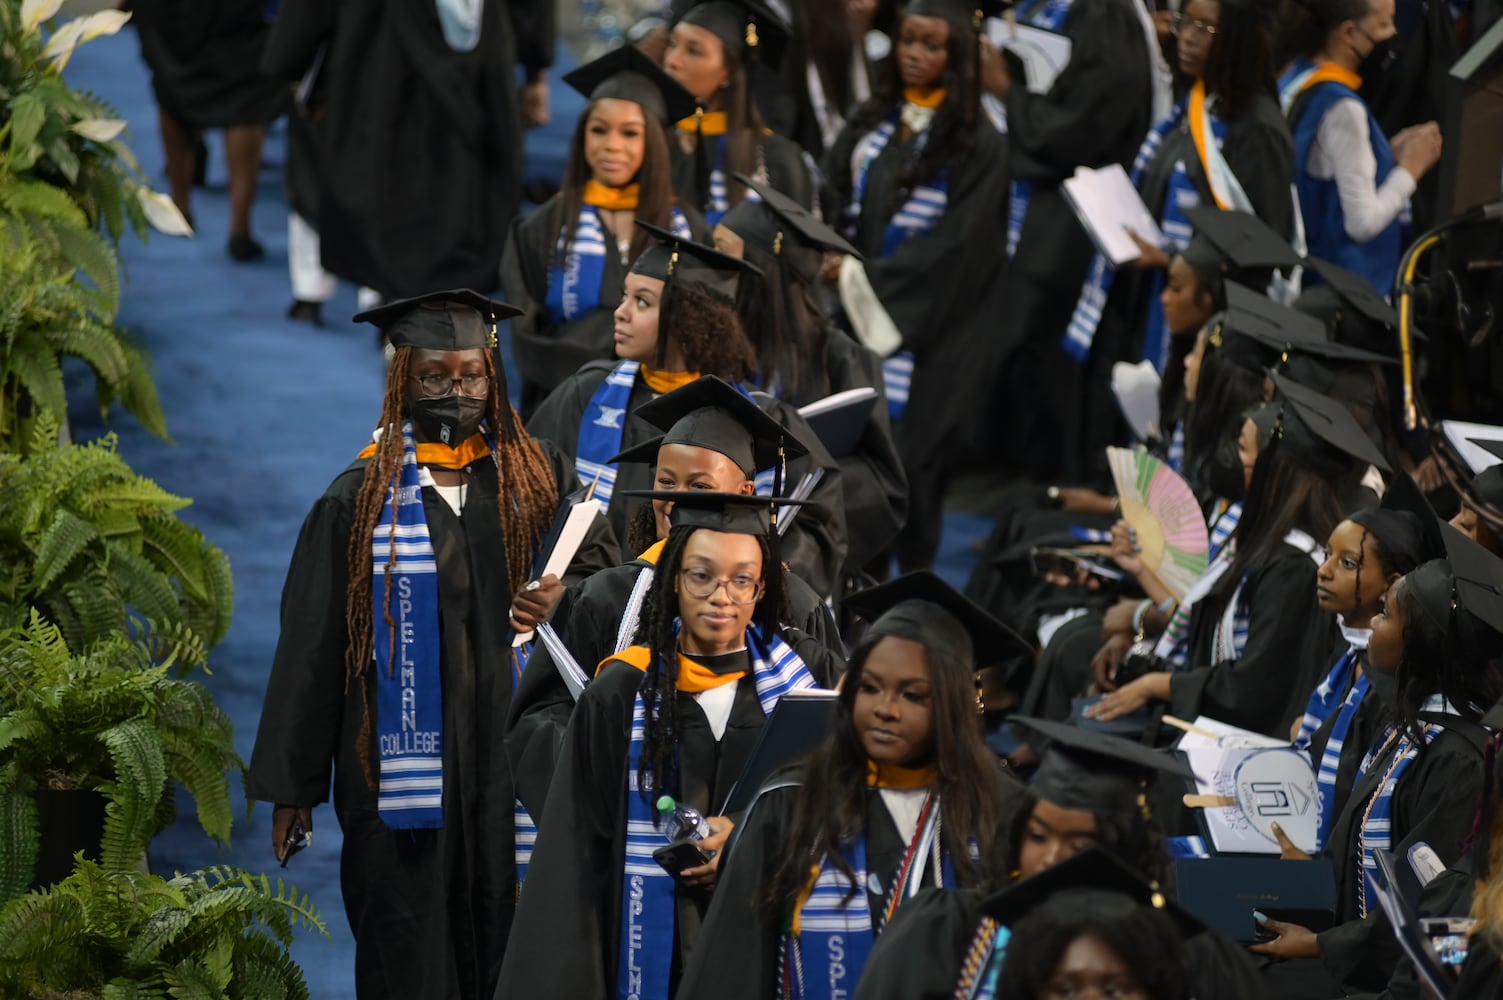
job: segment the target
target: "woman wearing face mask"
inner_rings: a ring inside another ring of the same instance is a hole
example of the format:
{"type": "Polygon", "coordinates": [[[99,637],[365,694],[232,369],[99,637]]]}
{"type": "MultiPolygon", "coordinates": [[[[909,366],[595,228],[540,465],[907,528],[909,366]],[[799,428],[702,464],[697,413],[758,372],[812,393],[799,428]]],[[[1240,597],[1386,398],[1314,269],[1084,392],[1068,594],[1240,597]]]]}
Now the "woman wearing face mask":
{"type": "Polygon", "coordinates": [[[1335,818],[1343,807],[1364,754],[1379,730],[1389,697],[1367,700],[1373,677],[1366,664],[1372,620],[1391,584],[1429,559],[1444,557],[1444,547],[1432,514],[1414,482],[1402,474],[1391,483],[1379,508],[1368,508],[1352,514],[1332,531],[1326,547],[1326,558],[1317,572],[1317,601],[1321,608],[1339,616],[1345,647],[1320,685],[1313,691],[1303,716],[1294,723],[1291,736],[1295,747],[1308,753],[1316,770],[1321,805],[1316,850],[1324,846],[1335,818]]]}
{"type": "Polygon", "coordinates": [[[645,604],[634,645],[601,664],[570,720],[556,774],[539,825],[541,833],[520,902],[515,930],[496,995],[587,998],[630,995],[657,1000],[672,998],[699,931],[733,820],[719,814],[767,719],[785,693],[834,681],[814,673],[780,635],[778,622],[786,617],[770,502],[754,496],[693,492],[649,493],[647,498],[673,501],[672,526],[645,604]],[[709,862],[672,872],[659,868],[651,853],[670,842],[660,818],[664,795],[708,818],[711,832],[696,843],[709,862]]]}
{"type": "MultiPolygon", "coordinates": [[[[532,435],[552,441],[574,458],[580,484],[606,503],[617,539],[627,540],[634,507],[616,495],[620,491],[649,487],[648,468],[634,464],[618,468],[614,457],[653,437],[649,426],[633,414],[650,400],[688,384],[703,375],[713,375],[743,390],[806,446],[810,454],[790,461],[782,479],[786,493],[817,469],[820,476],[809,497],[811,502],[788,527],[781,546],[788,564],[822,595],[833,594],[844,560],[846,536],[840,469],[795,408],[752,390],[757,358],[742,330],[735,308],[738,281],[751,265],[703,245],[648,226],[659,240],[638,258],[625,278],[625,295],[615,314],[615,362],[589,363],[553,390],[527,423],[532,435]]],[[[756,469],[768,491],[774,485],[772,469],[756,469]]],[[[625,550],[622,561],[635,554],[625,550]]]]}
{"type": "MultiPolygon", "coordinates": [[[[1171,867],[1161,827],[1152,814],[1145,795],[1159,776],[1177,782],[1185,780],[1189,766],[1171,753],[1149,749],[1138,742],[1070,726],[1017,717],[1013,720],[1046,749],[1029,787],[1021,794],[1009,820],[986,850],[987,879],[975,890],[925,892],[900,911],[871,954],[855,1000],[908,1000],[915,997],[953,996],[971,1000],[995,997],[999,973],[1008,966],[1009,924],[995,919],[993,902],[1046,878],[1084,868],[1090,875],[1082,885],[1115,889],[1123,874],[1167,895],[1171,867]]],[[[1224,998],[1259,995],[1207,986],[1256,980],[1256,971],[1245,952],[1211,933],[1199,935],[1191,971],[1197,996],[1224,998]]]]}
{"type": "Polygon", "coordinates": [[[713,227],[730,208],[752,195],[733,175],[743,173],[786,193],[805,206],[813,206],[816,189],[804,154],[792,140],[768,132],[753,95],[752,68],[777,69],[787,42],[788,29],[781,17],[758,0],[704,0],[686,10],[672,29],[663,58],[663,68],[698,100],[702,110],[678,122],[674,143],[673,187],[682,201],[701,213],[713,227]]]}
{"type": "Polygon", "coordinates": [[[1391,586],[1375,619],[1368,651],[1370,671],[1394,677],[1386,727],[1370,747],[1342,813],[1336,818],[1325,854],[1333,863],[1337,880],[1337,924],[1318,934],[1294,924],[1263,920],[1276,937],[1252,950],[1282,960],[1265,970],[1284,996],[1299,1000],[1384,990],[1402,952],[1378,904],[1372,882],[1376,851],[1387,850],[1402,860],[1417,843],[1427,844],[1444,867],[1459,861],[1483,791],[1483,754],[1490,737],[1478,724],[1485,710],[1496,702],[1503,687],[1491,661],[1503,648],[1503,616],[1495,597],[1503,581],[1503,563],[1454,531],[1444,537],[1448,558],[1429,561],[1391,586]]]}
{"type": "MultiPolygon", "coordinates": [[[[343,835],[341,866],[344,903],[356,944],[355,988],[363,996],[490,997],[513,914],[513,784],[500,741],[514,673],[509,658],[511,629],[536,625],[563,589],[554,576],[529,591],[529,573],[574,470],[557,451],[527,436],[505,396],[505,377],[494,362],[494,322],[512,311],[473,292],[458,290],[395,303],[356,317],[380,325],[395,348],[375,441],[329,488],[307,517],[295,548],[283,596],[281,632],[246,784],[250,798],[273,802],[273,847],[280,860],[312,829],[312,808],[332,792],[343,835]]],[[[570,569],[581,577],[610,563],[600,556],[615,545],[588,539],[570,569]]]]}
{"type": "MultiPolygon", "coordinates": [[[[1389,141],[1358,92],[1365,78],[1386,72],[1397,54],[1398,30],[1394,22],[1394,0],[1284,0],[1280,22],[1280,49],[1289,62],[1279,81],[1280,98],[1295,139],[1298,191],[1310,255],[1336,263],[1366,278],[1383,295],[1390,291],[1405,242],[1403,233],[1409,200],[1419,180],[1440,160],[1442,142],[1439,128],[1434,121],[1404,129],[1389,141]]],[[[1310,272],[1305,281],[1320,282],[1320,272],[1310,272]]]]}
{"type": "MultiPolygon", "coordinates": [[[[996,318],[1002,314],[999,239],[1005,225],[1007,191],[1003,140],[978,108],[978,38],[973,23],[974,6],[961,0],[912,0],[894,30],[894,53],[871,98],[856,109],[825,157],[825,172],[845,208],[844,234],[864,258],[839,257],[838,284],[847,319],[860,341],[883,358],[887,400],[910,489],[908,519],[896,542],[897,560],[903,570],[927,568],[939,544],[943,498],[949,480],[969,452],[985,452],[996,445],[985,438],[984,410],[996,318]]],[[[825,277],[837,277],[833,259],[825,277]]]]}
{"type": "Polygon", "coordinates": [[[510,323],[512,348],[522,382],[521,413],[526,419],[545,395],[585,363],[612,356],[612,316],[622,297],[622,284],[630,264],[653,243],[650,233],[632,224],[638,218],[687,238],[708,235],[701,219],[679,207],[672,193],[668,140],[664,128],[693,110],[694,98],[637,49],[625,45],[565,75],[564,80],[589,100],[575,128],[561,190],[531,214],[514,222],[501,265],[501,282],[509,301],[524,312],[510,323]]]}
{"type": "Polygon", "coordinates": [[[849,996],[861,976],[864,959],[896,911],[923,887],[976,885],[981,879],[979,851],[1000,828],[1011,800],[999,764],[983,743],[976,705],[975,674],[979,659],[1028,646],[1020,638],[933,575],[919,572],[852,596],[845,604],[873,622],[852,655],[834,711],[830,734],[797,770],[773,776],[758,796],[739,835],[678,996],[682,998],[828,998],[849,996]]]}

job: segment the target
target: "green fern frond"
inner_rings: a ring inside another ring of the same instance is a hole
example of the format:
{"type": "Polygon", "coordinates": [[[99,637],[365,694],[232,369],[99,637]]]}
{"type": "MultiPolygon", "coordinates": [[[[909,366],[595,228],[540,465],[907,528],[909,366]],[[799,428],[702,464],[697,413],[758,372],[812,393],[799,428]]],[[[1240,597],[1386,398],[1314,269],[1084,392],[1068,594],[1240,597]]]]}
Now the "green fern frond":
{"type": "MultiPolygon", "coordinates": [[[[86,576],[62,585],[61,592],[73,620],[77,622],[77,634],[68,634],[69,645],[75,648],[86,648],[95,639],[119,630],[125,621],[127,612],[125,602],[111,581],[100,568],[86,576]]],[[[58,625],[64,625],[65,621],[60,618],[58,625]]]]}
{"type": "Polygon", "coordinates": [[[12,790],[0,792],[0,904],[25,895],[34,876],[38,845],[38,815],[35,801],[31,795],[12,790]]]}
{"type": "Polygon", "coordinates": [[[201,533],[176,517],[157,515],[147,515],[140,518],[143,554],[164,571],[178,579],[190,597],[202,602],[208,598],[205,565],[208,550],[214,548],[206,543],[201,533]]]}
{"type": "Polygon", "coordinates": [[[251,937],[244,940],[237,949],[234,962],[235,971],[230,993],[233,1000],[307,1000],[309,993],[302,971],[284,950],[272,942],[262,938],[251,937]]]}
{"type": "Polygon", "coordinates": [[[9,174],[0,175],[0,209],[17,214],[28,214],[69,223],[80,228],[86,228],[88,224],[86,216],[64,189],[42,181],[24,180],[9,174]]]}
{"type": "Polygon", "coordinates": [[[164,737],[164,750],[168,767],[175,780],[184,786],[193,799],[200,824],[206,833],[222,846],[229,846],[233,821],[233,809],[226,769],[229,764],[204,743],[167,733],[164,737]]]}
{"type": "Polygon", "coordinates": [[[72,894],[56,890],[26,895],[8,904],[0,914],[0,968],[9,963],[22,963],[48,956],[63,943],[84,934],[86,926],[84,907],[72,894]]]}
{"type": "Polygon", "coordinates": [[[55,230],[63,258],[85,275],[105,295],[108,309],[104,316],[112,318],[118,309],[120,296],[119,263],[113,247],[94,230],[63,225],[55,230]]]}
{"type": "Polygon", "coordinates": [[[167,776],[159,735],[148,720],[134,719],[114,725],[100,734],[100,740],[107,748],[116,770],[116,780],[100,789],[111,800],[107,806],[104,835],[101,847],[101,866],[108,868],[132,868],[138,861],[149,837],[156,804],[161,797],[167,776]]]}
{"type": "Polygon", "coordinates": [[[100,383],[112,387],[121,385],[129,375],[129,362],[118,341],[108,328],[98,323],[86,321],[74,321],[56,328],[51,333],[51,346],[56,352],[78,357],[90,366],[100,383]]]}
{"type": "Polygon", "coordinates": [[[38,590],[45,590],[65,571],[72,562],[97,535],[91,526],[66,509],[59,509],[37,544],[32,586],[38,590]]]}
{"type": "Polygon", "coordinates": [[[161,574],[147,559],[129,550],[117,540],[111,540],[106,543],[110,577],[115,581],[124,600],[149,619],[161,621],[174,620],[180,613],[180,600],[169,579],[161,574]]]}
{"type": "Polygon", "coordinates": [[[216,982],[216,978],[204,965],[186,959],[164,973],[164,978],[168,986],[168,994],[176,1000],[223,1000],[225,993],[223,987],[216,982]]]}
{"type": "Polygon", "coordinates": [[[0,378],[5,378],[6,383],[0,390],[14,400],[17,387],[23,388],[43,410],[50,414],[65,414],[67,404],[62,371],[57,355],[42,342],[35,340],[24,340],[13,345],[8,355],[0,360],[0,378]]]}

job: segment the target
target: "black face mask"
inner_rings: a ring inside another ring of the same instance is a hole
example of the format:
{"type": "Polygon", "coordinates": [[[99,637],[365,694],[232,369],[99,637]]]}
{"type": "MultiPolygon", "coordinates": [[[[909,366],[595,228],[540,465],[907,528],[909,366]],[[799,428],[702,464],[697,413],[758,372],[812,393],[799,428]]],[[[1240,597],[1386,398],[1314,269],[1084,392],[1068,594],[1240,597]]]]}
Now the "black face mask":
{"type": "Polygon", "coordinates": [[[459,445],[477,432],[484,418],[486,403],[484,398],[463,396],[455,394],[441,397],[425,397],[415,400],[411,405],[412,417],[427,439],[454,447],[459,445]]]}
{"type": "Polygon", "coordinates": [[[1246,491],[1244,470],[1236,442],[1225,442],[1216,449],[1205,470],[1206,486],[1218,497],[1229,501],[1236,502],[1244,500],[1246,491]]]}
{"type": "MultiPolygon", "coordinates": [[[[1358,75],[1366,79],[1381,76],[1390,70],[1399,56],[1399,38],[1396,34],[1380,41],[1375,41],[1367,54],[1363,56],[1357,70],[1358,75]]],[[[1368,37],[1364,31],[1364,37],[1368,37]]]]}

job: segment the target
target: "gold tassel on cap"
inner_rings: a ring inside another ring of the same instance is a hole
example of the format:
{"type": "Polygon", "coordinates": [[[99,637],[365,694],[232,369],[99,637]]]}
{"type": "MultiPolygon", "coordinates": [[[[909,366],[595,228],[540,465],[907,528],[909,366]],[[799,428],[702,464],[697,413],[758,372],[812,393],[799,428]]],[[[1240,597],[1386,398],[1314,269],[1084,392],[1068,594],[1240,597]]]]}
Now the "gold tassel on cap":
{"type": "Polygon", "coordinates": [[[498,348],[499,344],[497,329],[497,325],[493,322],[489,328],[488,347],[492,349],[498,348]]]}
{"type": "Polygon", "coordinates": [[[783,232],[777,231],[773,244],[773,252],[775,256],[780,255],[783,243],[783,232]]]}
{"type": "Polygon", "coordinates": [[[746,26],[745,37],[746,46],[754,48],[758,46],[759,42],[755,20],[749,19],[746,26]]]}

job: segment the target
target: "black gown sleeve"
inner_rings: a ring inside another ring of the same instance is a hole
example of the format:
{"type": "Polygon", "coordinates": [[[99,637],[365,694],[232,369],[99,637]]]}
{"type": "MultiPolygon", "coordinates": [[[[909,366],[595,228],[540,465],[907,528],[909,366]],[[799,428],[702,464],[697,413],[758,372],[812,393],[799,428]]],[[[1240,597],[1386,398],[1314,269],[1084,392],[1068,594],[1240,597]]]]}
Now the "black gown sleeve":
{"type": "Polygon", "coordinates": [[[264,49],[261,63],[263,71],[278,80],[291,81],[300,79],[312,65],[319,46],[326,40],[334,25],[334,5],[313,0],[286,0],[279,7],[264,49]]]}
{"type": "Polygon", "coordinates": [[[530,74],[546,69],[552,65],[555,51],[555,35],[556,31],[555,4],[550,0],[508,0],[506,8],[515,38],[515,47],[518,63],[530,74]]]}
{"type": "MultiPolygon", "coordinates": [[[[1441,733],[1419,756],[1401,778],[1393,794],[1394,856],[1403,860],[1414,844],[1427,843],[1448,868],[1462,858],[1463,844],[1470,835],[1483,785],[1482,761],[1476,748],[1463,736],[1449,731],[1441,733]]],[[[1372,908],[1366,918],[1346,921],[1316,936],[1322,963],[1336,980],[1351,988],[1373,991],[1384,989],[1402,952],[1381,909],[1372,908]]],[[[1357,865],[1355,853],[1347,850],[1342,865],[1357,865]]],[[[1358,884],[1354,879],[1340,878],[1337,883],[1344,886],[1358,884]]]]}
{"type": "Polygon", "coordinates": [[[870,952],[855,994],[855,1000],[939,1000],[953,995],[964,958],[977,929],[980,914],[973,891],[965,890],[933,889],[921,892],[900,906],[870,952]]]}
{"type": "Polygon", "coordinates": [[[329,799],[331,774],[345,710],[347,551],[354,513],[347,497],[332,487],[308,513],[295,546],[282,595],[280,632],[245,786],[248,798],[286,805],[312,806],[329,799]]]}
{"type": "MultiPolygon", "coordinates": [[[[1325,651],[1330,648],[1335,625],[1331,614],[1321,611],[1314,598],[1316,566],[1306,554],[1286,544],[1248,578],[1242,594],[1250,610],[1248,637],[1241,658],[1174,673],[1171,680],[1171,709],[1179,717],[1190,719],[1202,714],[1249,730],[1287,739],[1292,713],[1302,709],[1322,670],[1325,651]]],[[[1207,611],[1192,623],[1192,656],[1205,663],[1212,654],[1211,635],[1220,616],[1215,603],[1207,602],[1207,611]]]]}
{"type": "Polygon", "coordinates": [[[1072,176],[1078,166],[1094,167],[1131,158],[1146,132],[1152,97],[1149,56],[1143,31],[1132,9],[1120,0],[1079,0],[1071,5],[1064,27],[1073,40],[1069,62],[1046,93],[1035,93],[1015,79],[1006,100],[1008,161],[1013,179],[1055,183],[1072,176]]]}
{"type": "Polygon", "coordinates": [[[769,180],[772,187],[810,209],[814,209],[816,192],[813,179],[803,151],[796,143],[780,135],[765,135],[761,146],[769,180]]]}
{"type": "Polygon", "coordinates": [[[1293,203],[1292,186],[1295,177],[1294,144],[1286,122],[1272,96],[1259,96],[1242,119],[1228,129],[1223,151],[1227,164],[1239,180],[1253,207],[1254,213],[1278,232],[1293,237],[1293,203]]]}
{"type": "Polygon", "coordinates": [[[724,858],[707,916],[693,947],[677,996],[679,1000],[767,1000],[777,995],[780,920],[770,920],[761,903],[764,894],[788,850],[787,838],[798,793],[797,786],[770,789],[760,794],[746,814],[741,832],[734,839],[734,851],[724,858]]]}
{"type": "Polygon", "coordinates": [[[880,358],[839,329],[830,330],[827,355],[831,394],[869,385],[880,392],[868,424],[852,455],[838,459],[842,475],[848,538],[846,561],[847,576],[857,572],[888,547],[908,517],[908,481],[894,440],[886,401],[880,358]]]}

